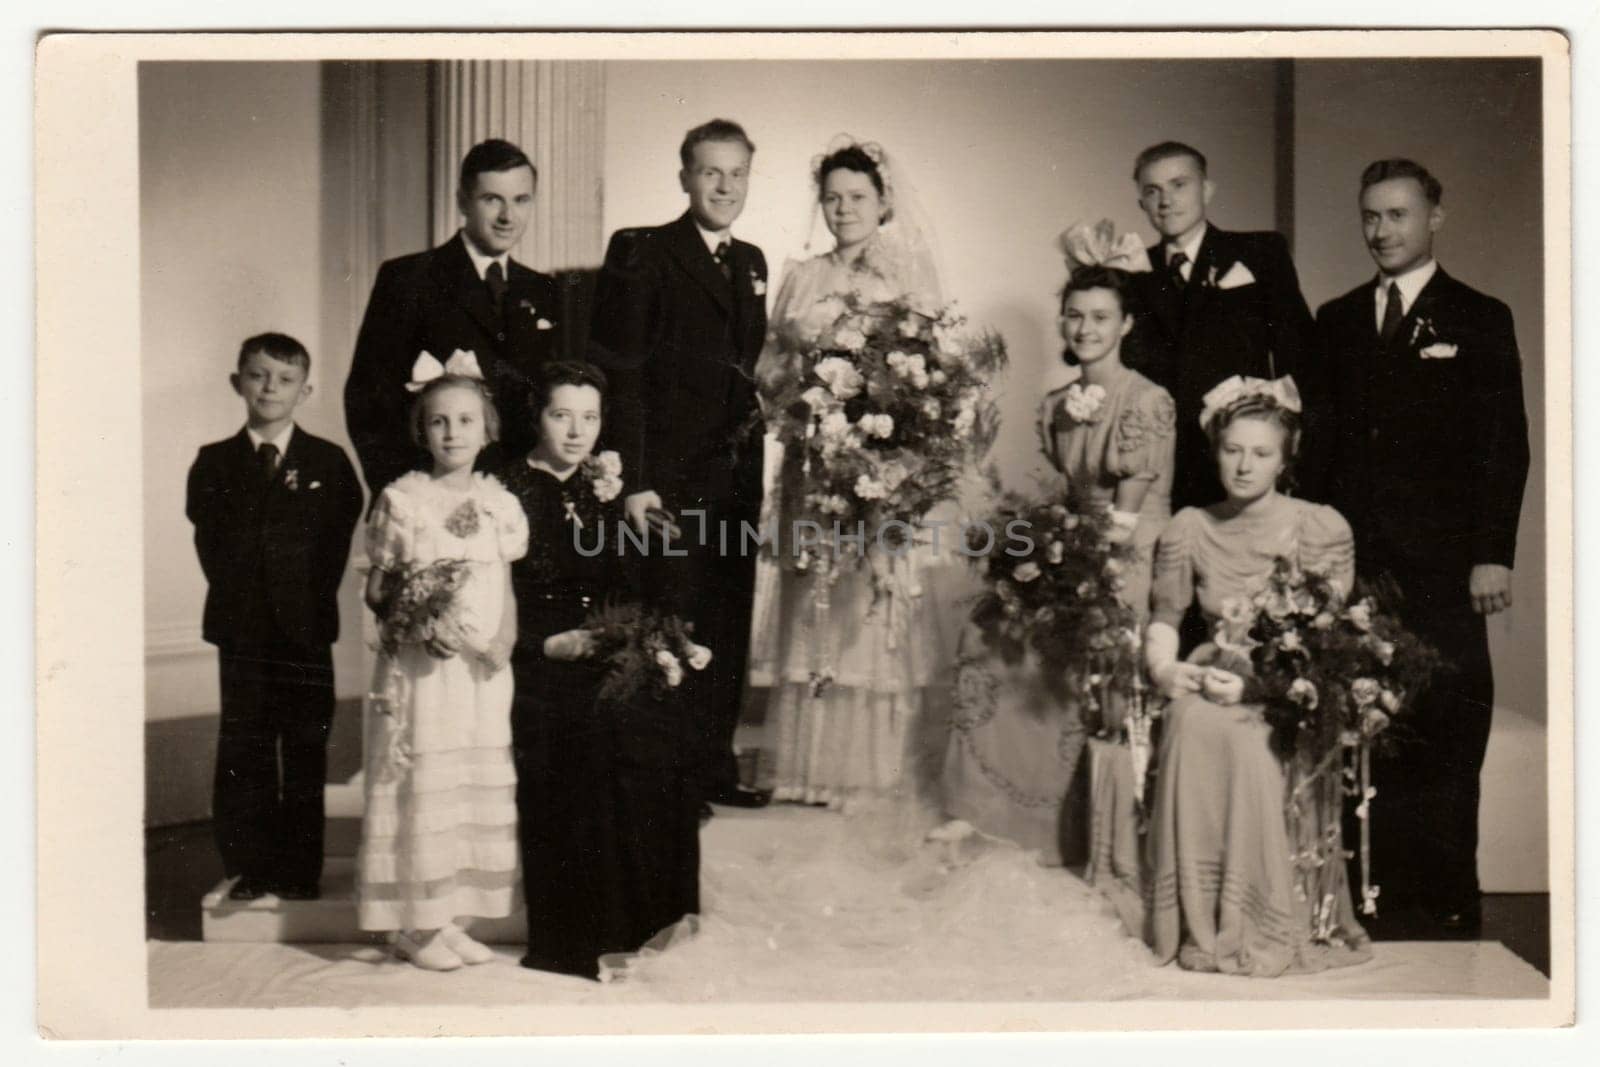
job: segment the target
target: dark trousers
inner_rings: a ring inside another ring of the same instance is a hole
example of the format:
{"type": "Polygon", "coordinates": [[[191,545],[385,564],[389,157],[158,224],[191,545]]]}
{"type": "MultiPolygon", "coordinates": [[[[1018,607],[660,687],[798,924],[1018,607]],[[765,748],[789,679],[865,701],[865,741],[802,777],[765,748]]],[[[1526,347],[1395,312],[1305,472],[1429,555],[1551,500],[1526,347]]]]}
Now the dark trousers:
{"type": "Polygon", "coordinates": [[[684,556],[665,557],[654,540],[645,573],[646,595],[652,602],[694,623],[694,640],[712,649],[713,659],[703,672],[687,672],[683,697],[700,726],[700,784],[709,798],[739,785],[738,765],[733,750],[733,738],[740,718],[749,656],[758,547],[753,539],[746,545],[741,535],[744,521],[754,530],[759,519],[759,497],[753,507],[727,502],[705,504],[704,527],[698,513],[679,516],[683,537],[671,547],[684,556]]]}
{"type": "Polygon", "coordinates": [[[1486,620],[1474,611],[1468,593],[1468,570],[1424,572],[1376,558],[1360,567],[1368,575],[1388,574],[1403,596],[1400,613],[1408,628],[1436,649],[1444,663],[1430,686],[1415,698],[1405,730],[1397,724],[1394,746],[1374,760],[1374,784],[1378,792],[1372,805],[1373,881],[1381,887],[1380,908],[1424,908],[1442,915],[1475,905],[1479,891],[1476,864],[1481,773],[1491,728],[1493,689],[1486,620]]]}
{"type": "Polygon", "coordinates": [[[226,873],[277,884],[316,885],[322,871],[327,744],[335,705],[331,647],[308,648],[265,642],[246,648],[225,649],[220,653],[221,714],[213,792],[213,828],[226,873]]]}

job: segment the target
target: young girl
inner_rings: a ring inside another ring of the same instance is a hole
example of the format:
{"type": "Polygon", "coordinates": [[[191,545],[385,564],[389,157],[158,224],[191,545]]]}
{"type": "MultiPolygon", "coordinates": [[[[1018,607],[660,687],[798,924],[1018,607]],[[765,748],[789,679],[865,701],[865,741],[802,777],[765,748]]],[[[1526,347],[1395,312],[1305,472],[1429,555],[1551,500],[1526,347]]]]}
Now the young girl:
{"type": "Polygon", "coordinates": [[[511,675],[507,667],[516,632],[515,604],[510,588],[509,563],[526,554],[529,533],[521,506],[495,479],[472,471],[477,454],[498,435],[498,417],[473,356],[459,353],[443,367],[424,353],[413,370],[412,436],[432,455],[431,470],[404,474],[381,492],[367,529],[371,568],[365,599],[386,626],[387,648],[379,656],[366,724],[366,809],[357,872],[359,926],[392,933],[395,954],[427,970],[449,970],[494,959],[492,951],[468,936],[456,922],[463,917],[502,917],[510,914],[517,877],[515,779],[510,750],[511,675]],[[397,604],[417,566],[460,560],[463,577],[441,622],[423,639],[395,627],[405,610],[397,604]]]}

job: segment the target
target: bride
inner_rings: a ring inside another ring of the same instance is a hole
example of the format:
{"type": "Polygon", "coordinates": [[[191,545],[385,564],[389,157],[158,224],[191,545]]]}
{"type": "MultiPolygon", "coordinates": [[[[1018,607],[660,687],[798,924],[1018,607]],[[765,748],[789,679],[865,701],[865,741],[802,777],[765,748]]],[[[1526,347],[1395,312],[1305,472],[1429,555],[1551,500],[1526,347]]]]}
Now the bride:
{"type": "MultiPolygon", "coordinates": [[[[873,569],[894,569],[893,605],[875,599],[869,568],[846,564],[830,579],[783,569],[756,610],[751,684],[771,688],[767,720],[775,725],[775,799],[852,810],[933,778],[921,764],[933,758],[937,744],[921,736],[923,695],[951,657],[946,622],[929,608],[926,584],[940,579],[925,545],[900,560],[870,559],[873,569]]],[[[836,320],[849,293],[868,303],[903,299],[919,312],[937,316],[942,295],[928,231],[911,202],[909,190],[881,146],[841,138],[814,164],[813,178],[823,220],[836,243],[830,252],[789,264],[771,316],[768,343],[757,365],[758,383],[768,405],[802,372],[804,354],[836,320]]],[[[771,503],[778,530],[788,532],[803,492],[800,457],[786,455],[771,503]]]]}

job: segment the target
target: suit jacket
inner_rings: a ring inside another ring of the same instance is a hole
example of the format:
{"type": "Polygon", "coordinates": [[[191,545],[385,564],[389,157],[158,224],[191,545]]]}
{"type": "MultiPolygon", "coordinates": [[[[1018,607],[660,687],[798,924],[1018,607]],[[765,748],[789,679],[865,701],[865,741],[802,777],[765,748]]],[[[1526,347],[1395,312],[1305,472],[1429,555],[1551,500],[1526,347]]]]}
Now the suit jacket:
{"type": "Polygon", "coordinates": [[[753,371],[766,334],[766,263],[760,248],[742,241],[731,241],[731,279],[725,279],[688,213],[665,226],[620,230],[612,236],[597,285],[591,339],[591,355],[612,377],[612,395],[605,440],[621,453],[629,492],[655,489],[672,511],[716,501],[760,508],[763,441],[753,371]]]}
{"type": "Polygon", "coordinates": [[[404,388],[417,355],[426,350],[443,362],[457,349],[474,352],[501,416],[501,446],[486,449],[477,466],[494,470],[506,455],[517,456],[532,446],[536,422],[527,409],[533,372],[545,361],[556,357],[561,305],[559,288],[554,280],[511,259],[502,316],[496,316],[487,287],[477,275],[460,233],[438,248],[388,261],[380,267],[359,333],[344,396],[347,425],[372,497],[397,476],[425,464],[426,453],[412,442],[408,419],[413,396],[404,388]]]}
{"type": "Polygon", "coordinates": [[[1350,521],[1357,535],[1358,558],[1427,570],[1465,571],[1482,562],[1513,566],[1519,513],[1529,464],[1529,446],[1519,358],[1512,316],[1505,304],[1470,288],[1439,269],[1424,287],[1388,344],[1379,341],[1373,280],[1320,307],[1316,322],[1329,366],[1334,412],[1329,488],[1331,499],[1350,521]]]}
{"type": "Polygon", "coordinates": [[[1173,508],[1215,502],[1222,494],[1207,440],[1198,423],[1202,396],[1219,382],[1235,374],[1264,378],[1293,375],[1304,390],[1307,375],[1315,376],[1315,329],[1284,236],[1275,232],[1228,232],[1208,224],[1187,284],[1180,287],[1172,279],[1162,244],[1149,248],[1152,271],[1133,275],[1136,323],[1124,347],[1127,363],[1170,391],[1176,405],[1179,429],[1176,447],[1173,508]],[[1231,272],[1238,278],[1240,265],[1254,279],[1238,286],[1222,287],[1231,272]]]}
{"type": "Polygon", "coordinates": [[[337,594],[364,499],[356,473],[342,448],[297,426],[274,477],[267,483],[247,432],[202,447],[188,474],[186,514],[194,526],[196,548],[208,585],[203,618],[203,639],[226,649],[269,642],[311,647],[331,645],[339,633],[337,594]]]}

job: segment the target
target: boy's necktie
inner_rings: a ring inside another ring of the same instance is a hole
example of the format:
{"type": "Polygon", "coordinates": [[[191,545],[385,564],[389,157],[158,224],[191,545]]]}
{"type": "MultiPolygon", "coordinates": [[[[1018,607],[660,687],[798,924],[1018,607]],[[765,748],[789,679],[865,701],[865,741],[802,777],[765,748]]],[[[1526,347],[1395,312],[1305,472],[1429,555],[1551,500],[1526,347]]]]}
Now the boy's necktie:
{"type": "Polygon", "coordinates": [[[269,442],[263,442],[258,448],[257,454],[263,481],[270,483],[274,476],[277,468],[279,453],[277,446],[269,442]]]}

